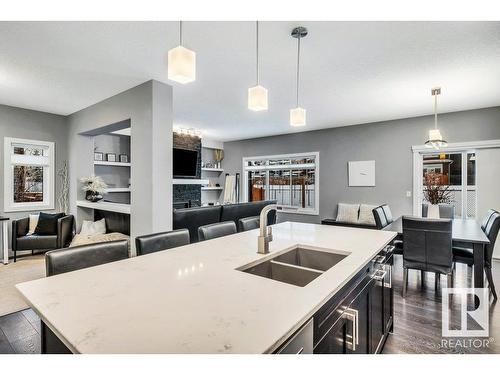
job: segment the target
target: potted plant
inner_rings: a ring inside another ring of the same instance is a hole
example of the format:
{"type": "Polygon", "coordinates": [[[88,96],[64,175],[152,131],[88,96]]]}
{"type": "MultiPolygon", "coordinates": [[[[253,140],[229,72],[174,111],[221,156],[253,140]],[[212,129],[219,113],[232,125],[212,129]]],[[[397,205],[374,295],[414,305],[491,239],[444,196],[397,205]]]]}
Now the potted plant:
{"type": "Polygon", "coordinates": [[[450,189],[448,185],[443,184],[444,176],[440,173],[426,173],[424,176],[424,196],[425,200],[429,202],[428,209],[427,217],[432,218],[439,218],[439,204],[448,203],[452,203],[451,193],[450,189]]]}
{"type": "Polygon", "coordinates": [[[97,202],[103,198],[102,194],[106,193],[107,185],[100,176],[91,175],[93,176],[85,177],[81,178],[80,181],[83,185],[82,190],[86,192],[85,199],[93,202],[97,202]]]}

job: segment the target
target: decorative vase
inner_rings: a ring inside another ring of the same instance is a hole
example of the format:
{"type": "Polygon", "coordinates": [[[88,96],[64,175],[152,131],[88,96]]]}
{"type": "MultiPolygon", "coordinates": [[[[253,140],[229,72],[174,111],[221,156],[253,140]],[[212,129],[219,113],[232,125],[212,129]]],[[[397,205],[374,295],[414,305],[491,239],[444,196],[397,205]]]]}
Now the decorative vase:
{"type": "Polygon", "coordinates": [[[97,202],[103,199],[102,195],[98,194],[100,193],[89,191],[87,191],[86,194],[85,199],[91,202],[97,202]]]}
{"type": "Polygon", "coordinates": [[[438,219],[440,218],[439,207],[439,205],[437,204],[429,204],[428,207],[427,217],[429,218],[438,219]]]}

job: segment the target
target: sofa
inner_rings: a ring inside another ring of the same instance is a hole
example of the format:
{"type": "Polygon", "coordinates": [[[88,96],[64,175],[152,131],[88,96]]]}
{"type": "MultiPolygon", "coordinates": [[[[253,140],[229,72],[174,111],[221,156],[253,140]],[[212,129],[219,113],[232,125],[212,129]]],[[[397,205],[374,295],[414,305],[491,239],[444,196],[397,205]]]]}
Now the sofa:
{"type": "Polygon", "coordinates": [[[321,224],[326,225],[341,226],[358,228],[369,229],[377,229],[376,223],[372,211],[376,206],[372,205],[360,204],[354,204],[338,203],[338,213],[336,218],[326,218],[321,221],[321,224]],[[347,210],[354,210],[351,216],[355,216],[347,220],[344,214],[347,210]]]}
{"type": "MultiPolygon", "coordinates": [[[[173,214],[173,229],[188,229],[190,234],[190,243],[199,242],[198,233],[198,228],[204,225],[228,221],[233,221],[238,226],[238,219],[260,215],[261,210],[266,206],[270,204],[276,204],[276,201],[269,200],[267,201],[262,201],[214,206],[192,207],[193,208],[174,209],[173,214]]],[[[268,224],[272,225],[276,223],[276,213],[274,210],[268,213],[268,224]]]]}

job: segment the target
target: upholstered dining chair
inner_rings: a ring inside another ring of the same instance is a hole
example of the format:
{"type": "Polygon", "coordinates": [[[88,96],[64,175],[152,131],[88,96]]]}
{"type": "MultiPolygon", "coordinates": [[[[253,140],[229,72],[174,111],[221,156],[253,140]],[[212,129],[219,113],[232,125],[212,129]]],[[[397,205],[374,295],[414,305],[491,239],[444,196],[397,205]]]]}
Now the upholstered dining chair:
{"type": "Polygon", "coordinates": [[[189,229],[179,229],[171,231],[140,236],[136,237],[135,241],[136,243],[136,252],[138,256],[186,245],[190,243],[189,229]]]}
{"type": "Polygon", "coordinates": [[[198,227],[198,236],[200,241],[203,241],[212,239],[237,233],[236,225],[234,221],[228,221],[224,222],[206,225],[198,227]]]}
{"type": "Polygon", "coordinates": [[[429,219],[403,216],[403,299],[406,295],[408,280],[408,273],[410,269],[420,270],[422,274],[422,281],[425,272],[431,272],[435,273],[437,278],[441,274],[447,275],[448,287],[453,287],[453,266],[452,243],[452,220],[448,219],[429,219]]]}
{"type": "Polygon", "coordinates": [[[389,224],[386,218],[384,211],[383,206],[378,206],[372,210],[374,217],[377,229],[381,229],[388,225],[389,224]]]}
{"type": "MultiPolygon", "coordinates": [[[[376,224],[377,229],[381,229],[390,224],[394,221],[391,210],[387,204],[382,205],[377,207],[372,210],[376,224]]],[[[394,254],[402,255],[403,251],[403,241],[399,238],[393,241],[393,245],[395,246],[394,250],[394,254]]]]}
{"type": "Polygon", "coordinates": [[[128,258],[129,242],[127,240],[114,241],[85,245],[49,251],[45,254],[46,272],[46,276],[50,276],[95,266],[128,258]]]}
{"type": "Polygon", "coordinates": [[[252,217],[248,217],[239,219],[238,222],[238,231],[241,232],[256,229],[260,227],[260,217],[258,216],[254,216],[252,217]]]}
{"type": "Polygon", "coordinates": [[[386,218],[388,224],[392,223],[394,221],[393,218],[392,213],[389,206],[386,204],[385,204],[381,206],[386,218]]]}
{"type": "MultiPolygon", "coordinates": [[[[490,242],[485,248],[485,257],[484,268],[490,290],[495,300],[497,300],[497,296],[492,274],[492,264],[493,252],[500,228],[500,213],[494,210],[489,210],[484,219],[481,226],[483,230],[490,242]]],[[[473,249],[460,246],[453,246],[453,262],[460,263],[473,267],[474,263],[473,249]]]]}

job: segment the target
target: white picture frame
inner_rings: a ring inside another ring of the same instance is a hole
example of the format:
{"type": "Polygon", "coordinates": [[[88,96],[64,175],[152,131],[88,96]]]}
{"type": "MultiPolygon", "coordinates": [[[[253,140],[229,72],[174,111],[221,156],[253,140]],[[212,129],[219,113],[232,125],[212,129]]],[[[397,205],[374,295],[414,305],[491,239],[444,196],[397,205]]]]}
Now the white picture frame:
{"type": "Polygon", "coordinates": [[[375,160],[371,160],[367,161],[348,161],[348,186],[353,187],[372,187],[376,186],[375,183],[375,160]]]}

